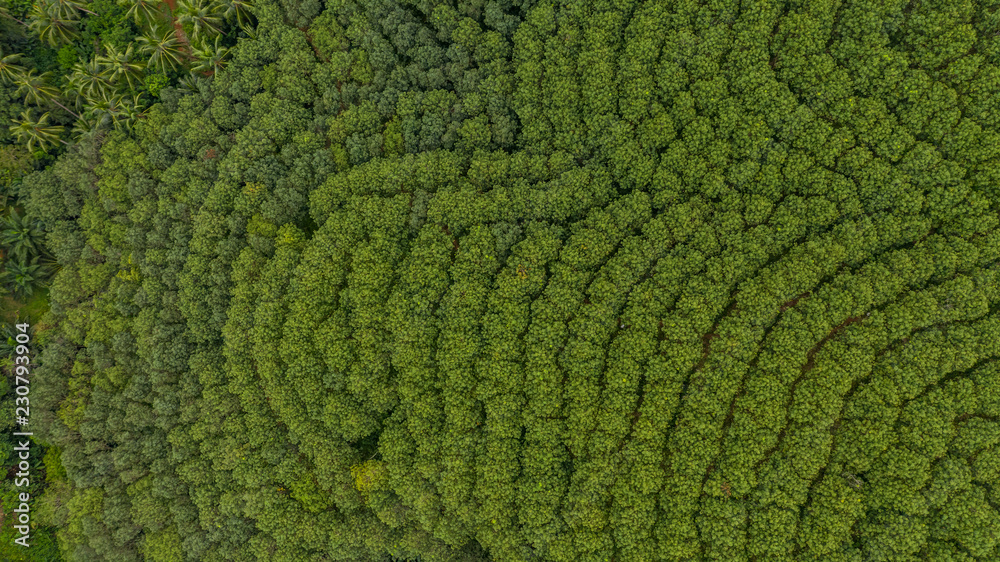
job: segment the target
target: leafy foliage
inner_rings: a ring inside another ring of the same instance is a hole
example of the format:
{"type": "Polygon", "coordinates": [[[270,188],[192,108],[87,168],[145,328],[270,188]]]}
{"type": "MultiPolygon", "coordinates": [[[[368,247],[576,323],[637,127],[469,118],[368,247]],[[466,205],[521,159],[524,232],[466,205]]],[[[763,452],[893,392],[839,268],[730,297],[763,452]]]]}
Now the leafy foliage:
{"type": "MultiPolygon", "coordinates": [[[[207,75],[158,92],[159,103],[115,130],[130,105],[124,95],[91,100],[85,114],[107,133],[83,137],[48,168],[26,175],[19,193],[60,267],[51,280],[51,334],[34,377],[40,435],[58,449],[67,479],[46,492],[61,551],[68,560],[267,560],[742,560],[746,561],[993,560],[1000,556],[997,431],[1000,413],[1000,224],[997,18],[990,2],[431,2],[282,0],[257,2],[255,37],[228,43],[218,21],[241,21],[239,4],[188,2],[181,27],[207,75]]],[[[188,61],[176,26],[135,44],[166,78],[188,61]]],[[[97,94],[101,81],[129,84],[130,57],[117,47],[94,67],[81,63],[76,85],[97,94]]]]}
{"type": "Polygon", "coordinates": [[[182,2],[172,10],[173,3],[141,0],[120,5],[111,0],[40,0],[30,5],[31,11],[22,19],[6,8],[0,51],[0,85],[14,85],[25,106],[10,112],[15,125],[24,129],[15,136],[42,160],[51,148],[66,144],[64,133],[70,131],[78,138],[85,134],[96,134],[111,127],[130,127],[135,120],[143,118],[150,102],[168,85],[180,85],[182,78],[193,73],[208,75],[222,67],[239,34],[247,37],[253,30],[252,3],[182,2]],[[24,112],[33,110],[31,106],[50,111],[55,122],[48,135],[35,134],[25,123],[24,112]],[[130,117],[123,120],[114,116],[126,109],[130,117]]]}

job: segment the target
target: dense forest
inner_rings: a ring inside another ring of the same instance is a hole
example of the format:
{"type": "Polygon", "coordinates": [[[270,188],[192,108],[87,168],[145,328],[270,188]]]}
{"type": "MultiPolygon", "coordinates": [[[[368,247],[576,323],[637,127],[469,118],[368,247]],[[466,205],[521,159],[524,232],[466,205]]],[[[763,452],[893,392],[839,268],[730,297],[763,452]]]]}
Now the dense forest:
{"type": "Polygon", "coordinates": [[[0,0],[0,166],[4,315],[0,454],[9,470],[0,495],[0,557],[13,560],[216,562],[386,561],[733,562],[996,561],[1000,554],[1000,0],[120,0],[0,0]],[[31,507],[31,547],[13,544],[16,487],[16,356],[30,354],[31,507]]]}

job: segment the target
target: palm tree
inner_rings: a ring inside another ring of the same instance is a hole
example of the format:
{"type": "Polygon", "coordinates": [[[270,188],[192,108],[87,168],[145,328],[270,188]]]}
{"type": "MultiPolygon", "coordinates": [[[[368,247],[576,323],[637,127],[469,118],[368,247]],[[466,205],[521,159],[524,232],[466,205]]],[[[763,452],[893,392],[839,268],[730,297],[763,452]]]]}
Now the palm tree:
{"type": "Polygon", "coordinates": [[[245,27],[241,27],[241,29],[247,37],[252,40],[257,40],[258,36],[257,30],[249,25],[245,27]]]}
{"type": "Polygon", "coordinates": [[[95,15],[95,13],[85,8],[83,3],[78,0],[40,0],[42,9],[57,16],[62,19],[69,20],[78,20],[80,16],[79,12],[84,12],[90,15],[95,15]]]}
{"type": "MultiPolygon", "coordinates": [[[[20,323],[20,312],[18,312],[13,323],[9,323],[5,322],[0,330],[0,357],[10,358],[14,356],[18,345],[16,338],[19,332],[17,331],[16,324],[20,323]]],[[[7,281],[7,275],[6,271],[0,271],[0,281],[4,286],[0,287],[0,291],[4,294],[8,292],[6,287],[7,281]]],[[[28,329],[30,333],[34,331],[32,324],[28,329]]]]}
{"type": "Polygon", "coordinates": [[[62,90],[61,94],[62,98],[78,112],[80,112],[87,102],[87,98],[84,94],[81,88],[81,85],[73,81],[67,80],[62,90]]]}
{"type": "Polygon", "coordinates": [[[3,83],[8,84],[15,82],[18,76],[22,75],[26,69],[13,63],[17,62],[21,55],[17,53],[4,56],[1,48],[0,51],[0,79],[3,83]]]}
{"type": "Polygon", "coordinates": [[[221,0],[221,6],[225,9],[224,16],[227,21],[231,21],[235,19],[237,24],[244,29],[248,29],[251,21],[251,10],[254,4],[249,0],[221,0]]]}
{"type": "Polygon", "coordinates": [[[139,120],[145,118],[145,106],[142,101],[142,93],[129,97],[125,95],[111,96],[105,96],[95,101],[88,106],[86,114],[89,123],[81,127],[81,132],[85,134],[94,130],[112,126],[117,130],[126,129],[130,130],[139,120]],[[84,132],[83,127],[87,127],[89,129],[84,132]]]}
{"type": "Polygon", "coordinates": [[[47,84],[53,73],[47,72],[39,75],[35,75],[36,69],[31,69],[26,73],[22,73],[16,81],[19,87],[16,94],[25,96],[25,103],[30,103],[41,106],[60,93],[57,88],[47,84]]]}
{"type": "Polygon", "coordinates": [[[117,130],[130,129],[141,119],[145,118],[145,105],[142,100],[142,94],[138,93],[130,97],[124,95],[110,96],[106,94],[90,103],[87,107],[84,120],[73,130],[77,135],[82,136],[107,127],[113,127],[117,130]]]}
{"type": "Polygon", "coordinates": [[[162,15],[162,4],[160,0],[119,0],[119,4],[129,8],[125,16],[133,18],[137,26],[145,26],[153,28],[162,15]]]}
{"type": "Polygon", "coordinates": [[[211,38],[221,33],[222,19],[225,9],[217,0],[179,0],[176,12],[178,22],[183,26],[190,26],[191,31],[189,35],[192,41],[197,42],[206,37],[211,38]]]}
{"type": "Polygon", "coordinates": [[[39,37],[53,47],[61,43],[70,43],[79,36],[76,27],[76,18],[63,18],[59,12],[59,6],[51,3],[46,9],[39,3],[34,3],[32,11],[29,28],[38,33],[39,37]]]}
{"type": "Polygon", "coordinates": [[[28,149],[32,150],[36,145],[45,150],[46,146],[58,142],[67,143],[59,138],[65,127],[49,125],[49,113],[45,113],[36,121],[31,120],[30,109],[26,109],[21,115],[21,120],[12,120],[16,125],[8,128],[16,136],[19,142],[26,142],[28,149]]]}
{"type": "Polygon", "coordinates": [[[206,41],[202,43],[200,48],[194,50],[194,55],[199,61],[196,65],[192,67],[192,70],[208,74],[220,69],[225,65],[225,59],[230,55],[230,49],[220,45],[221,34],[215,37],[214,46],[209,46],[206,41]]]}
{"type": "Polygon", "coordinates": [[[142,93],[136,93],[130,99],[122,95],[117,97],[115,101],[120,109],[117,114],[117,118],[114,122],[115,128],[119,129],[123,128],[131,130],[139,120],[145,118],[145,107],[141,100],[142,93]]]}
{"type": "Polygon", "coordinates": [[[48,84],[49,80],[52,76],[52,72],[47,72],[40,75],[35,75],[35,70],[31,69],[26,73],[21,73],[15,82],[18,86],[17,94],[25,96],[25,102],[40,106],[45,105],[49,102],[52,102],[79,119],[79,115],[63,105],[57,99],[60,93],[58,89],[48,84]]]}
{"type": "Polygon", "coordinates": [[[38,264],[38,258],[36,257],[29,262],[14,260],[7,260],[6,269],[7,279],[13,286],[13,292],[16,297],[26,298],[31,296],[36,285],[40,285],[45,275],[42,266],[38,264]]]}
{"type": "Polygon", "coordinates": [[[179,88],[182,92],[195,93],[199,91],[198,85],[199,81],[195,75],[187,74],[178,80],[179,88]]]}
{"type": "Polygon", "coordinates": [[[86,63],[78,63],[74,65],[73,72],[69,77],[70,83],[77,92],[87,99],[94,99],[105,93],[109,93],[112,88],[107,76],[107,72],[97,60],[94,59],[86,63]]]}
{"type": "Polygon", "coordinates": [[[71,132],[74,138],[78,140],[85,137],[96,133],[98,129],[97,128],[95,122],[91,116],[87,114],[85,114],[74,122],[71,132]]]}
{"type": "Polygon", "coordinates": [[[173,71],[181,63],[182,49],[173,27],[157,26],[151,30],[151,34],[142,36],[137,39],[140,51],[149,56],[147,67],[154,67],[165,75],[168,68],[173,71]]]}
{"type": "Polygon", "coordinates": [[[142,83],[144,64],[137,61],[137,55],[134,50],[133,43],[129,43],[124,52],[118,51],[113,45],[105,44],[106,55],[97,58],[109,73],[109,80],[114,84],[123,77],[127,82],[130,90],[136,90],[138,85],[142,83]]]}
{"type": "Polygon", "coordinates": [[[41,242],[39,232],[26,217],[23,217],[13,208],[7,217],[2,220],[3,229],[0,233],[0,240],[9,251],[8,255],[13,256],[21,261],[25,261],[29,255],[38,254],[41,242]]]}
{"type": "Polygon", "coordinates": [[[106,94],[92,100],[88,100],[88,104],[86,107],[85,116],[89,121],[89,125],[93,131],[114,125],[117,118],[116,115],[119,110],[118,105],[114,99],[106,94]]]}

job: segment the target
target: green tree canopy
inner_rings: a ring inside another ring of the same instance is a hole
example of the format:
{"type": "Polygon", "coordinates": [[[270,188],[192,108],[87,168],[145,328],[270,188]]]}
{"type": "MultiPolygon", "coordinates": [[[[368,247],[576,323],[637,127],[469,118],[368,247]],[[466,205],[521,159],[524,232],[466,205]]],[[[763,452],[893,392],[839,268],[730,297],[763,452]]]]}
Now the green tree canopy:
{"type": "MultiPolygon", "coordinates": [[[[996,8],[990,2],[256,1],[256,38],[213,33],[206,19],[193,51],[198,77],[156,92],[158,104],[112,92],[89,102],[82,121],[104,133],[84,136],[50,167],[24,177],[26,215],[43,228],[50,252],[59,259],[49,290],[52,328],[31,381],[37,433],[59,449],[68,484],[50,496],[65,500],[65,513],[53,515],[65,557],[81,560],[852,561],[1000,559],[1000,98],[996,8]]],[[[158,27],[136,42],[136,50],[164,77],[189,64],[186,47],[171,26],[158,27]]],[[[78,69],[77,86],[128,82],[131,59],[114,50],[78,69]]],[[[185,4],[183,24],[193,31],[197,18],[241,18],[232,4],[185,4]]],[[[49,133],[27,112],[11,132],[40,145],[49,133]]],[[[42,105],[54,96],[28,70],[19,94],[42,105]]],[[[30,260],[9,266],[11,275],[27,280],[30,260]]]]}

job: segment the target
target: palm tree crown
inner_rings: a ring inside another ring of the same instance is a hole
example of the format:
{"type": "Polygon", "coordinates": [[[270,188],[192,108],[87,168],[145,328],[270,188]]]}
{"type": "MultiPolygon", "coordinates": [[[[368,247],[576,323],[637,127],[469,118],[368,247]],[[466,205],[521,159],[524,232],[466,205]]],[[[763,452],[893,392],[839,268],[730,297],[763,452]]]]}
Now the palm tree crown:
{"type": "Polygon", "coordinates": [[[15,82],[19,76],[23,74],[25,69],[19,65],[15,64],[19,59],[21,55],[16,53],[4,56],[1,48],[0,51],[0,79],[3,83],[8,84],[15,82]]]}
{"type": "Polygon", "coordinates": [[[106,43],[105,48],[107,54],[97,59],[108,73],[108,78],[112,84],[123,78],[127,81],[130,90],[135,90],[142,81],[144,64],[138,61],[138,57],[134,47],[134,43],[130,43],[124,51],[119,51],[112,45],[106,43]]]}
{"type": "Polygon", "coordinates": [[[29,27],[38,34],[40,39],[54,47],[62,43],[70,43],[79,36],[76,26],[79,14],[77,12],[75,17],[63,17],[65,12],[58,3],[52,3],[44,6],[36,2],[33,6],[29,27]]]}
{"type": "Polygon", "coordinates": [[[65,127],[48,124],[49,113],[45,113],[36,121],[31,118],[31,109],[23,111],[20,120],[13,120],[14,126],[9,127],[10,131],[16,136],[19,142],[25,142],[29,150],[33,150],[37,146],[44,150],[49,145],[58,142],[67,143],[59,138],[65,127]]]}
{"type": "Polygon", "coordinates": [[[14,285],[14,295],[23,298],[30,297],[33,293],[35,285],[39,283],[45,275],[43,267],[37,263],[38,259],[37,257],[28,262],[12,260],[8,260],[4,271],[6,279],[14,285]]]}
{"type": "Polygon", "coordinates": [[[107,70],[102,67],[102,65],[95,59],[85,63],[77,63],[73,68],[73,72],[69,78],[70,84],[82,95],[87,99],[94,99],[105,93],[109,93],[112,89],[107,70]]]}
{"type": "Polygon", "coordinates": [[[173,28],[165,26],[157,26],[152,29],[150,34],[139,37],[137,41],[141,52],[149,56],[148,67],[153,67],[166,75],[168,69],[173,70],[180,66],[182,56],[181,45],[173,28]]]}
{"type": "Polygon", "coordinates": [[[60,91],[55,87],[49,84],[53,72],[46,72],[37,76],[34,69],[30,69],[28,72],[20,74],[14,82],[18,85],[17,94],[25,96],[25,102],[40,106],[51,103],[58,106],[78,118],[80,116],[65,106],[59,101],[60,91]]]}
{"type": "Polygon", "coordinates": [[[221,34],[215,37],[214,45],[210,45],[205,42],[202,43],[200,47],[194,50],[194,56],[200,61],[191,70],[208,73],[221,69],[225,65],[225,60],[230,53],[230,49],[220,45],[221,34]]]}
{"type": "Polygon", "coordinates": [[[221,4],[225,10],[224,16],[227,21],[231,21],[235,20],[238,25],[246,31],[251,23],[251,11],[254,6],[250,0],[221,0],[221,4]]]}
{"type": "Polygon", "coordinates": [[[30,69],[29,71],[20,75],[15,82],[18,86],[17,94],[25,97],[25,102],[40,106],[46,104],[52,99],[59,95],[59,90],[49,84],[52,75],[52,71],[37,75],[35,69],[30,69]]]}
{"type": "Polygon", "coordinates": [[[221,26],[225,9],[217,0],[180,0],[176,11],[177,15],[177,21],[190,30],[191,40],[198,43],[204,38],[211,38],[221,33],[221,26]]]}
{"type": "Polygon", "coordinates": [[[119,0],[119,5],[128,6],[128,10],[125,16],[132,17],[138,26],[154,27],[157,21],[161,18],[162,12],[162,4],[160,0],[119,0]]]}
{"type": "Polygon", "coordinates": [[[58,17],[64,20],[79,20],[81,11],[94,16],[94,12],[86,9],[84,3],[77,0],[40,0],[41,9],[58,17]]]}
{"type": "Polygon", "coordinates": [[[37,254],[40,246],[39,233],[27,219],[12,209],[9,215],[3,219],[3,229],[0,235],[3,245],[9,249],[11,255],[22,261],[26,260],[29,255],[37,254]]]}

